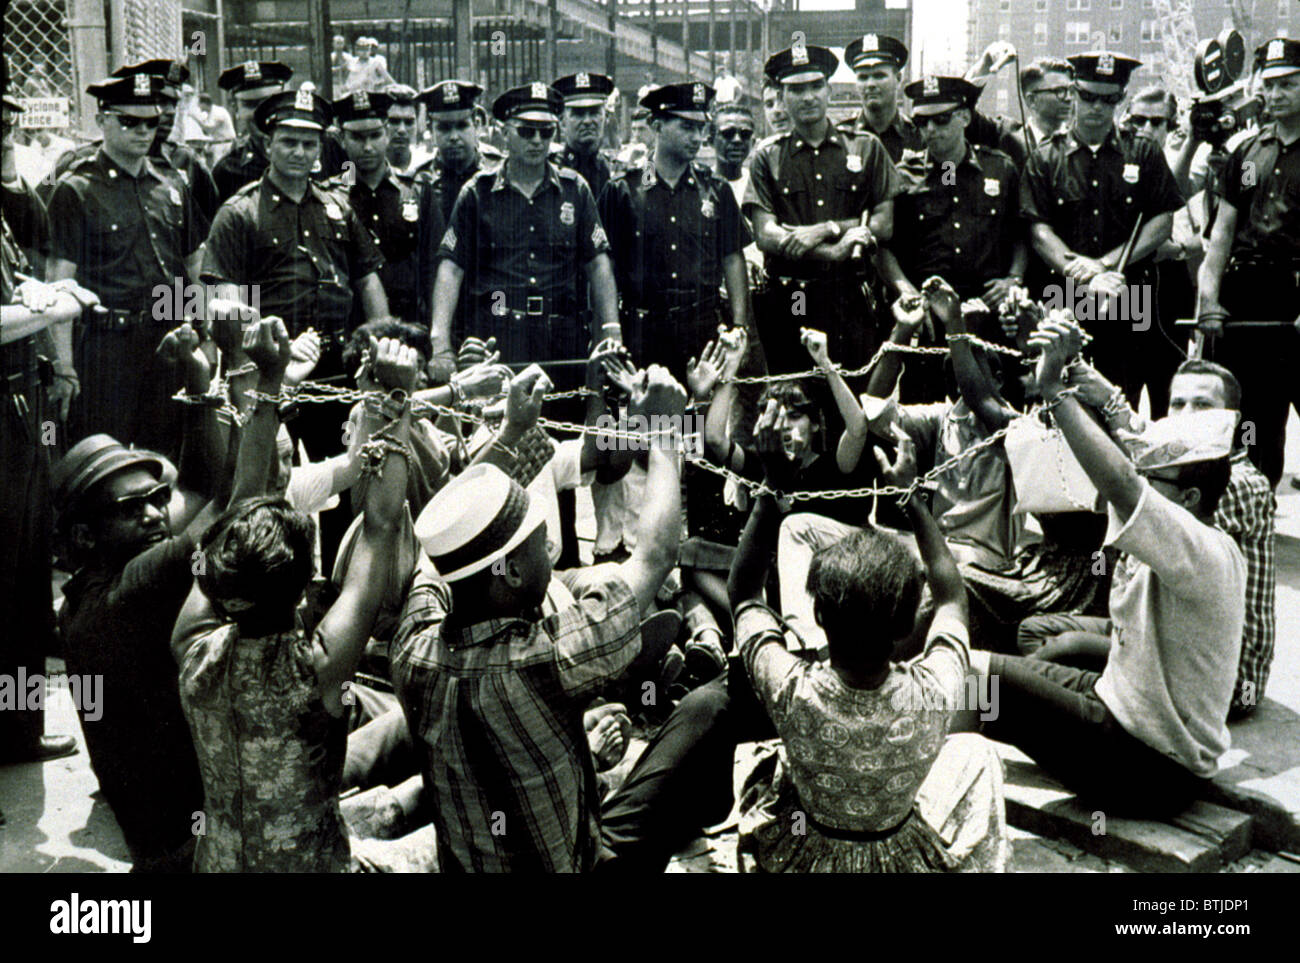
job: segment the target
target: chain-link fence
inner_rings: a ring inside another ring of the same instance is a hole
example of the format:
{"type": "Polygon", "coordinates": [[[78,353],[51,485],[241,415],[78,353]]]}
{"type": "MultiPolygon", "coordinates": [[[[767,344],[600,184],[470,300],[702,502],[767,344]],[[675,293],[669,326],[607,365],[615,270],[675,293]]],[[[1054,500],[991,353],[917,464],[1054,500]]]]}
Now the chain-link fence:
{"type": "Polygon", "coordinates": [[[115,0],[113,5],[115,62],[131,63],[154,58],[184,58],[182,51],[182,7],[179,0],[115,0]]]}
{"type": "Polygon", "coordinates": [[[73,97],[76,86],[75,70],[72,57],[66,0],[9,0],[5,7],[3,53],[9,69],[10,95],[22,98],[38,98],[73,97]]]}

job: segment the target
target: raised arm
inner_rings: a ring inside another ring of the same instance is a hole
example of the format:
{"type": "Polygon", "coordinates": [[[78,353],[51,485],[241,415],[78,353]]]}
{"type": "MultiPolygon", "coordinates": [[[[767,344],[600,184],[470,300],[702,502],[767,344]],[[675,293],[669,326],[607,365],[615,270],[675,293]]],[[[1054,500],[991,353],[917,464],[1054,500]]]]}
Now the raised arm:
{"type": "MultiPolygon", "coordinates": [[[[266,493],[270,466],[275,452],[276,436],[280,422],[277,402],[259,400],[252,407],[251,416],[242,427],[231,503],[266,493]]],[[[243,351],[258,368],[257,392],[278,396],[282,387],[284,373],[290,360],[291,342],[283,321],[277,317],[269,317],[245,329],[243,351]]]]}
{"type": "MultiPolygon", "coordinates": [[[[743,328],[720,333],[716,346],[721,352],[721,371],[706,414],[704,434],[705,456],[713,463],[738,471],[741,466],[736,459],[741,458],[739,446],[734,446],[730,437],[730,426],[733,406],[737,396],[737,387],[734,380],[747,350],[747,335],[743,328]]],[[[706,348],[706,356],[712,358],[717,356],[706,348]]]]}
{"type": "Polygon", "coordinates": [[[949,343],[955,378],[966,406],[972,410],[988,432],[996,432],[1005,426],[1017,414],[1001,397],[990,370],[976,355],[970,342],[963,337],[969,333],[957,293],[942,278],[932,277],[923,284],[923,292],[933,314],[943,325],[949,335],[955,336],[949,343]]]}
{"type": "MultiPolygon", "coordinates": [[[[901,296],[893,303],[892,311],[895,322],[888,339],[890,343],[909,345],[925,319],[926,304],[919,295],[901,296]]],[[[886,398],[893,394],[902,366],[902,352],[887,352],[882,355],[870,374],[867,387],[867,394],[880,398],[886,398]]]]}
{"type": "Polygon", "coordinates": [[[841,473],[849,474],[857,467],[867,440],[868,424],[863,409],[838,370],[829,359],[826,333],[810,328],[801,328],[801,339],[818,369],[826,379],[845,425],[836,447],[836,464],[841,473]]]}

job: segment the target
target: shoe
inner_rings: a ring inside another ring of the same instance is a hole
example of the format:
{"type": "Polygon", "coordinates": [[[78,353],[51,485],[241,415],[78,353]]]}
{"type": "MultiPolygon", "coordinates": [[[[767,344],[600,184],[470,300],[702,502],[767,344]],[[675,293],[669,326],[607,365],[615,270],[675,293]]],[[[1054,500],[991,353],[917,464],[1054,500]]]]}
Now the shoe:
{"type": "Polygon", "coordinates": [[[75,754],[79,750],[75,737],[66,736],[42,736],[39,743],[30,750],[6,757],[2,761],[9,764],[36,762],[44,762],[75,754]]]}
{"type": "Polygon", "coordinates": [[[685,646],[685,675],[691,689],[696,688],[715,679],[727,670],[727,657],[720,645],[711,639],[688,642],[685,646]]]}
{"type": "Polygon", "coordinates": [[[1291,478],[1290,482],[1291,488],[1300,490],[1300,475],[1296,475],[1291,478]]]}

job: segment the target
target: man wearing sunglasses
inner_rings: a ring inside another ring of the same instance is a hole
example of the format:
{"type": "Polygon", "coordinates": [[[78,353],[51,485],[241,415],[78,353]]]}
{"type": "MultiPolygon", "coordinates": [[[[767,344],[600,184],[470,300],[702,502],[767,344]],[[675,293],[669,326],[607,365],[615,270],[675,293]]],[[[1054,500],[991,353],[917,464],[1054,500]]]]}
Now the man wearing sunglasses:
{"type": "MultiPolygon", "coordinates": [[[[979,88],[963,78],[928,76],[904,88],[913,104],[913,121],[926,145],[924,152],[905,151],[898,167],[905,188],[895,199],[895,235],[881,255],[882,274],[900,296],[918,296],[918,282],[936,275],[947,281],[962,299],[983,298],[991,307],[1003,302],[1013,286],[1022,284],[1029,253],[1021,232],[1018,211],[1019,175],[1013,160],[1001,151],[968,143],[965,133],[979,88]]],[[[940,401],[943,397],[942,359],[914,359],[921,364],[910,362],[903,386],[908,401],[940,401]]],[[[999,332],[976,331],[977,335],[1001,337],[999,332]]]]}
{"type": "Polygon", "coordinates": [[[1160,310],[1153,254],[1170,235],[1174,212],[1185,202],[1162,151],[1149,139],[1131,136],[1117,129],[1114,119],[1129,78],[1141,62],[1106,50],[1068,57],[1074,71],[1074,118],[1070,130],[1054,135],[1031,155],[1022,174],[1020,209],[1029,226],[1031,246],[1052,276],[1044,297],[1061,297],[1077,313],[1091,311],[1091,319],[1081,319],[1094,339],[1092,346],[1096,367],[1123,389],[1135,406],[1145,385],[1154,393],[1166,389],[1171,371],[1165,359],[1170,345],[1159,328],[1160,310]],[[1108,305],[1146,304],[1143,317],[1107,318],[1108,305]],[[1124,271],[1119,270],[1121,258],[1140,214],[1143,221],[1124,271]]]}
{"type": "MultiPolygon", "coordinates": [[[[616,290],[607,241],[590,187],[578,172],[549,163],[550,146],[564,102],[560,94],[545,84],[533,83],[507,91],[493,102],[493,116],[504,124],[508,158],[499,171],[481,171],[469,180],[458,197],[440,247],[432,317],[434,380],[445,380],[455,368],[451,326],[459,302],[464,298],[465,334],[485,339],[494,336],[504,363],[586,358],[591,344],[610,338],[621,340],[616,290]],[[590,285],[590,310],[587,303],[584,280],[590,285]]],[[[558,389],[578,388],[583,381],[582,367],[549,369],[548,375],[558,389]]]]}
{"type": "Polygon", "coordinates": [[[1069,123],[1073,100],[1073,69],[1068,62],[1049,58],[1038,58],[1020,70],[1020,83],[1028,111],[1026,122],[1032,141],[1022,129],[1015,135],[1028,151],[1030,142],[1036,149],[1069,123]]]}
{"type": "Polygon", "coordinates": [[[881,341],[877,321],[863,284],[875,280],[867,257],[877,240],[888,241],[893,229],[893,198],[898,189],[898,174],[876,135],[834,128],[828,120],[829,79],[839,64],[835,53],[824,47],[800,44],[774,54],[765,64],[765,73],[782,88],[782,102],[794,125],[790,133],[764,141],[754,152],[749,186],[743,206],[764,259],[766,285],[754,295],[755,321],[769,366],[774,372],[797,371],[806,355],[799,333],[807,318],[817,318],[830,339],[829,354],[850,369],[864,364],[881,341]]]}
{"type": "Polygon", "coordinates": [[[725,283],[732,316],[728,324],[747,327],[749,291],[742,249],[751,239],[732,191],[722,179],[694,161],[704,139],[714,90],[703,82],[665,85],[649,91],[639,103],[650,111],[657,142],[650,162],[615,176],[601,196],[599,207],[602,222],[610,225],[611,250],[621,299],[624,336],[638,366],[660,364],[684,381],[688,360],[702,349],[724,319],[719,292],[725,283]]]}
{"type": "Polygon", "coordinates": [[[726,180],[731,186],[738,203],[742,203],[750,174],[746,164],[752,150],[755,133],[755,123],[751,110],[738,103],[729,103],[715,108],[712,124],[712,138],[715,155],[715,173],[726,180]]]}
{"type": "Polygon", "coordinates": [[[174,319],[156,317],[155,287],[169,288],[197,276],[205,223],[189,187],[174,170],[148,158],[159,126],[163,79],[142,73],[87,87],[100,105],[95,118],[105,137],[94,154],[73,163],[50,197],[51,260],[46,274],[51,281],[70,278],[96,294],[107,311],[90,317],[74,331],[73,359],[69,359],[81,377],[81,399],[73,405],[69,430],[74,440],[99,431],[111,431],[124,441],[172,454],[179,448],[180,413],[171,400],[154,354],[159,341],[174,319]]]}

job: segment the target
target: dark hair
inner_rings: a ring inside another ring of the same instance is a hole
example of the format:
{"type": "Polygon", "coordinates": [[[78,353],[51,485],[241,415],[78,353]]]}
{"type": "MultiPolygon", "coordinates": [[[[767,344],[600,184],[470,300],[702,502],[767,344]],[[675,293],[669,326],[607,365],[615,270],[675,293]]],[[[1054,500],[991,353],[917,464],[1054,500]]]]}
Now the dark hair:
{"type": "Polygon", "coordinates": [[[1176,97],[1170,92],[1160,85],[1150,85],[1138,91],[1132,98],[1133,103],[1141,102],[1147,103],[1158,101],[1163,105],[1166,115],[1171,124],[1177,120],[1178,110],[1178,103],[1176,97]]]}
{"type": "Polygon", "coordinates": [[[1200,492],[1199,514],[1207,518],[1213,516],[1220,500],[1229,483],[1231,472],[1230,463],[1227,457],[1187,463],[1179,466],[1178,483],[1181,488],[1197,487],[1200,492]]]}
{"type": "Polygon", "coordinates": [[[825,435],[827,420],[823,404],[813,390],[800,381],[776,382],[764,390],[758,401],[758,409],[760,413],[769,400],[776,400],[778,404],[796,413],[807,415],[814,424],[813,441],[813,451],[822,451],[826,450],[825,435]]]}
{"type": "Polygon", "coordinates": [[[1073,79],[1074,73],[1072,65],[1067,61],[1051,58],[1038,58],[1021,69],[1020,76],[1021,87],[1027,91],[1041,83],[1045,75],[1052,72],[1063,73],[1073,79]]]}
{"type": "Polygon", "coordinates": [[[283,497],[263,496],[242,500],[229,507],[205,532],[199,544],[203,560],[195,580],[202,592],[220,609],[239,622],[261,620],[290,610],[301,597],[314,574],[313,554],[315,527],[310,516],[294,510],[283,497]],[[246,603],[231,607],[231,601],[246,603]]]}
{"type": "Polygon", "coordinates": [[[342,362],[345,370],[350,372],[355,370],[363,353],[369,346],[369,339],[396,338],[406,345],[415,349],[426,364],[432,353],[431,335],[428,328],[413,324],[394,317],[388,317],[365,323],[354,331],[342,354],[342,362]]]}
{"type": "Polygon", "coordinates": [[[834,662],[865,670],[879,668],[891,658],[896,642],[907,637],[913,630],[924,583],[919,564],[899,540],[875,528],[862,528],[813,556],[805,587],[813,601],[816,619],[826,635],[834,662]]]}
{"type": "Polygon", "coordinates": [[[1242,388],[1238,379],[1228,368],[1211,361],[1200,359],[1189,359],[1182,362],[1175,371],[1174,377],[1185,374],[1200,375],[1211,375],[1219,378],[1223,387],[1225,405],[1227,409],[1240,411],[1241,406],[1242,388]]]}

